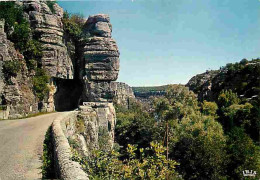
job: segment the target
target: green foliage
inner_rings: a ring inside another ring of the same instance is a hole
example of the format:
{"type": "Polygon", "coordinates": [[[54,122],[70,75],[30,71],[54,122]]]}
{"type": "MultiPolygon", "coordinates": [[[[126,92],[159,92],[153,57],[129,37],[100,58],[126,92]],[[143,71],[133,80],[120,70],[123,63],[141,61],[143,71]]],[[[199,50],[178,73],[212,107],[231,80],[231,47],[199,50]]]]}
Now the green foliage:
{"type": "Polygon", "coordinates": [[[23,12],[22,7],[17,6],[14,2],[8,1],[10,2],[1,2],[0,5],[0,19],[5,19],[5,33],[6,31],[8,36],[9,36],[13,30],[13,27],[18,24],[22,24],[26,22],[25,21],[23,18],[23,12]]]}
{"type": "Polygon", "coordinates": [[[78,149],[80,147],[79,144],[76,139],[74,139],[70,137],[69,136],[68,141],[70,145],[73,149],[78,149]]]}
{"type": "Polygon", "coordinates": [[[156,115],[160,118],[163,118],[175,120],[179,120],[184,117],[198,112],[199,107],[198,106],[198,102],[195,94],[191,91],[189,91],[187,87],[180,85],[169,85],[166,93],[165,97],[160,98],[156,98],[154,101],[155,111],[156,115]]]}
{"type": "Polygon", "coordinates": [[[219,179],[224,178],[225,175],[224,171],[226,154],[225,151],[225,137],[221,125],[215,121],[215,117],[210,115],[216,111],[216,104],[206,103],[204,105],[205,112],[210,113],[206,115],[201,114],[196,96],[184,86],[173,85],[169,87],[164,98],[159,98],[155,100],[155,112],[158,118],[161,119],[157,127],[157,136],[156,134],[157,140],[161,140],[165,143],[165,134],[164,123],[169,121],[169,137],[170,157],[177,160],[181,165],[176,169],[182,174],[185,179],[219,179]]]}
{"type": "Polygon", "coordinates": [[[259,136],[260,128],[260,95],[258,98],[252,101],[251,102],[253,106],[253,108],[251,110],[250,116],[252,116],[248,119],[250,119],[250,124],[251,124],[250,126],[245,128],[247,134],[251,135],[250,136],[254,141],[259,143],[260,146],[260,134],[259,136]]]}
{"type": "Polygon", "coordinates": [[[10,36],[10,40],[15,43],[15,48],[20,50],[22,53],[26,48],[27,43],[30,38],[31,31],[29,23],[29,22],[24,21],[26,22],[20,23],[18,25],[17,21],[14,25],[14,30],[10,36]]]}
{"type": "Polygon", "coordinates": [[[34,92],[40,101],[41,101],[45,98],[49,91],[49,88],[47,84],[49,81],[49,77],[46,73],[44,69],[37,68],[39,69],[36,70],[36,74],[33,78],[33,88],[34,92]]]}
{"type": "Polygon", "coordinates": [[[56,0],[47,0],[46,3],[47,5],[50,9],[52,13],[55,13],[55,10],[53,6],[54,6],[55,3],[56,5],[56,0]]]}
{"type": "Polygon", "coordinates": [[[42,159],[43,163],[42,168],[42,173],[43,179],[51,179],[55,178],[54,163],[54,151],[53,146],[54,146],[52,142],[53,137],[52,132],[52,127],[50,126],[47,131],[45,135],[45,139],[43,145],[43,154],[42,159]]]}
{"type": "Polygon", "coordinates": [[[201,103],[202,112],[204,115],[216,117],[217,116],[216,113],[218,109],[218,107],[216,103],[214,102],[209,102],[204,100],[202,104],[201,103]]]}
{"type": "Polygon", "coordinates": [[[237,97],[236,93],[234,93],[230,90],[223,90],[219,96],[218,101],[219,107],[221,107],[218,111],[219,120],[222,124],[226,132],[229,132],[232,128],[237,127],[241,127],[245,129],[247,133],[255,139],[259,139],[257,133],[259,129],[259,118],[259,103],[258,105],[257,100],[255,101],[251,101],[254,103],[252,104],[248,102],[243,102],[237,97]]]}
{"type": "Polygon", "coordinates": [[[226,73],[221,73],[223,74],[222,83],[216,84],[213,88],[214,93],[219,94],[222,89],[231,89],[236,93],[243,96],[245,98],[250,98],[250,97],[255,95],[259,95],[260,91],[259,86],[260,88],[260,80],[256,77],[259,77],[260,71],[260,60],[258,57],[257,59],[253,59],[250,61],[243,59],[238,63],[234,63],[234,64],[231,63],[221,68],[227,71],[226,73]]]}
{"type": "MultiPolygon", "coordinates": [[[[139,103],[134,102],[130,102],[129,109],[125,108],[122,106],[117,105],[116,107],[117,117],[117,121],[115,131],[115,138],[117,143],[125,148],[126,150],[127,144],[137,144],[139,148],[144,148],[149,147],[150,142],[152,141],[152,137],[151,135],[153,131],[153,127],[155,123],[154,119],[150,117],[148,113],[142,110],[142,108],[139,103]]],[[[121,152],[122,154],[124,150],[121,152]]]]}
{"type": "Polygon", "coordinates": [[[63,23],[64,27],[64,31],[71,37],[72,37],[73,41],[77,42],[78,41],[83,37],[83,28],[85,21],[83,17],[83,15],[71,14],[67,13],[69,12],[64,12],[63,23]]]}
{"type": "Polygon", "coordinates": [[[224,113],[225,117],[227,117],[232,123],[231,128],[235,126],[238,126],[243,127],[247,125],[250,125],[250,119],[249,121],[250,115],[250,113],[253,106],[249,103],[244,103],[246,104],[233,104],[225,109],[224,108],[224,113]]]}
{"type": "Polygon", "coordinates": [[[5,105],[0,105],[0,111],[3,111],[7,109],[7,106],[5,105]]]}
{"type": "Polygon", "coordinates": [[[80,162],[83,166],[84,170],[88,173],[90,179],[112,179],[125,180],[130,179],[155,180],[163,180],[168,176],[169,179],[179,179],[174,169],[177,164],[174,160],[167,160],[165,154],[164,156],[165,148],[161,144],[152,142],[147,150],[152,151],[153,155],[146,154],[144,149],[140,149],[140,158],[137,158],[136,152],[138,147],[132,145],[128,145],[127,148],[128,158],[123,161],[119,159],[120,154],[114,151],[106,152],[98,150],[93,153],[93,157],[89,157],[85,159],[85,160],[79,157],[78,153],[74,153],[73,160],[80,162]]]}
{"type": "Polygon", "coordinates": [[[9,39],[14,43],[16,49],[20,51],[23,54],[26,61],[26,64],[29,70],[34,70],[38,67],[41,67],[41,63],[42,51],[41,43],[34,39],[32,39],[33,33],[30,28],[30,24],[23,17],[23,12],[22,7],[15,5],[15,2],[1,2],[0,7],[0,20],[1,18],[5,19],[5,31],[7,32],[8,38],[9,39]]]}
{"type": "Polygon", "coordinates": [[[215,121],[213,117],[209,116],[193,115],[182,119],[182,120],[178,125],[174,133],[171,141],[175,141],[171,147],[170,156],[174,159],[178,160],[180,164],[178,171],[182,174],[185,179],[221,179],[225,177],[225,172],[226,162],[227,156],[225,150],[225,143],[226,139],[223,132],[221,125],[215,121]]]}
{"type": "Polygon", "coordinates": [[[232,90],[228,89],[230,90],[222,90],[219,95],[218,99],[218,103],[217,101],[219,107],[221,108],[225,108],[233,104],[237,104],[241,101],[240,100],[237,95],[237,94],[232,92],[232,90]]]}
{"type": "Polygon", "coordinates": [[[232,129],[228,135],[229,136],[228,141],[229,146],[228,147],[228,152],[230,156],[231,161],[229,162],[227,172],[229,176],[229,179],[242,179],[244,178],[242,172],[242,171],[247,170],[252,170],[257,172],[257,177],[254,178],[259,179],[260,165],[260,147],[255,145],[250,137],[244,132],[243,128],[240,128],[236,127],[232,129]]]}
{"type": "Polygon", "coordinates": [[[42,52],[42,44],[38,41],[33,39],[29,39],[31,40],[28,40],[25,46],[25,48],[22,52],[25,57],[27,66],[29,69],[33,69],[34,71],[37,67],[41,67],[41,58],[43,53],[42,52]]]}
{"type": "Polygon", "coordinates": [[[6,78],[7,79],[12,76],[16,76],[19,71],[21,70],[22,64],[19,60],[14,60],[10,61],[4,61],[3,67],[3,71],[6,78]]]}
{"type": "MultiPolygon", "coordinates": [[[[80,59],[82,55],[82,48],[84,47],[84,43],[83,42],[88,39],[89,36],[84,33],[83,32],[83,27],[85,23],[86,20],[83,17],[83,15],[73,14],[69,14],[68,12],[64,12],[64,15],[62,20],[63,22],[63,27],[65,35],[65,41],[67,48],[68,46],[68,51],[73,63],[77,63],[78,59],[80,59]]],[[[75,70],[75,74],[77,74],[79,73],[76,68],[75,70]]]]}

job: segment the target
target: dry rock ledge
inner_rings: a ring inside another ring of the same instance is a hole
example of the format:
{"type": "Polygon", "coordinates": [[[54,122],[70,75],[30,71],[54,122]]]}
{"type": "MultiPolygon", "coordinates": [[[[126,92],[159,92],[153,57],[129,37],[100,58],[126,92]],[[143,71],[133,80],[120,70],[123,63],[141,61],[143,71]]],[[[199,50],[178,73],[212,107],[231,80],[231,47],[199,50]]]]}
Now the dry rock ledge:
{"type": "Polygon", "coordinates": [[[58,179],[59,178],[65,180],[87,180],[89,179],[87,174],[82,170],[81,165],[77,162],[71,160],[72,154],[68,140],[66,136],[65,135],[64,131],[66,131],[65,124],[68,121],[72,119],[76,119],[77,112],[76,111],[72,111],[65,114],[55,119],[52,125],[53,132],[54,150],[54,157],[56,162],[55,166],[58,179]]]}

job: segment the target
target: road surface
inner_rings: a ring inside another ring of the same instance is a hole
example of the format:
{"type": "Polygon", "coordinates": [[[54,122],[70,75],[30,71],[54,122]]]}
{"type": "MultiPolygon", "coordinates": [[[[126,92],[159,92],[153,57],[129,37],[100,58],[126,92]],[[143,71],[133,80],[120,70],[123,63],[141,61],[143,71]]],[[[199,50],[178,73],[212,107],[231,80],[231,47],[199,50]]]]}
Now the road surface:
{"type": "Polygon", "coordinates": [[[0,180],[24,180],[22,179],[30,180],[41,179],[42,176],[41,171],[42,162],[41,160],[43,145],[44,137],[46,132],[48,128],[56,117],[61,116],[62,112],[57,113],[53,113],[30,118],[26,119],[12,120],[8,120],[0,121],[0,180]]]}

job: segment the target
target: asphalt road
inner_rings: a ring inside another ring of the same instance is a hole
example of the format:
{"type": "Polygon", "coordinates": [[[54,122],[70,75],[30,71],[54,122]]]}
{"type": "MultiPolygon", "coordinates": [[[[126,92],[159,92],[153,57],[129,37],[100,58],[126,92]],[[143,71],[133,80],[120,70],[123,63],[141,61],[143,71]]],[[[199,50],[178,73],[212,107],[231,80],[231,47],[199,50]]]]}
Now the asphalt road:
{"type": "Polygon", "coordinates": [[[22,179],[30,180],[41,179],[41,168],[42,164],[41,160],[43,145],[44,137],[47,130],[55,118],[62,114],[62,112],[57,113],[53,113],[26,119],[12,120],[8,120],[0,121],[0,180],[24,180],[22,179]]]}

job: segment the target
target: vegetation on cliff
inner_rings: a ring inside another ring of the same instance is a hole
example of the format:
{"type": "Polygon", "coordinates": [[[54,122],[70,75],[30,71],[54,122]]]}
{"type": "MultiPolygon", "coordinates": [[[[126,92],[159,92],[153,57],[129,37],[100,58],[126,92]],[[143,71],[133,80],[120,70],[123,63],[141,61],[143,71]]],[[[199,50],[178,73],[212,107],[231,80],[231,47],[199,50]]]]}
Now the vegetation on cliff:
{"type": "MultiPolygon", "coordinates": [[[[31,28],[29,22],[25,19],[22,6],[17,5],[16,2],[1,2],[0,7],[0,19],[5,19],[5,31],[9,40],[13,42],[16,49],[18,51],[23,55],[26,63],[27,69],[35,74],[32,79],[34,92],[39,101],[42,101],[46,96],[49,90],[47,84],[49,82],[49,78],[47,75],[46,71],[42,68],[42,64],[41,60],[42,56],[42,48],[41,44],[38,40],[37,36],[31,28]]],[[[8,79],[12,76],[16,76],[21,69],[22,64],[19,59],[12,59],[14,60],[4,62],[4,71],[6,82],[9,83],[8,79]]]]}

